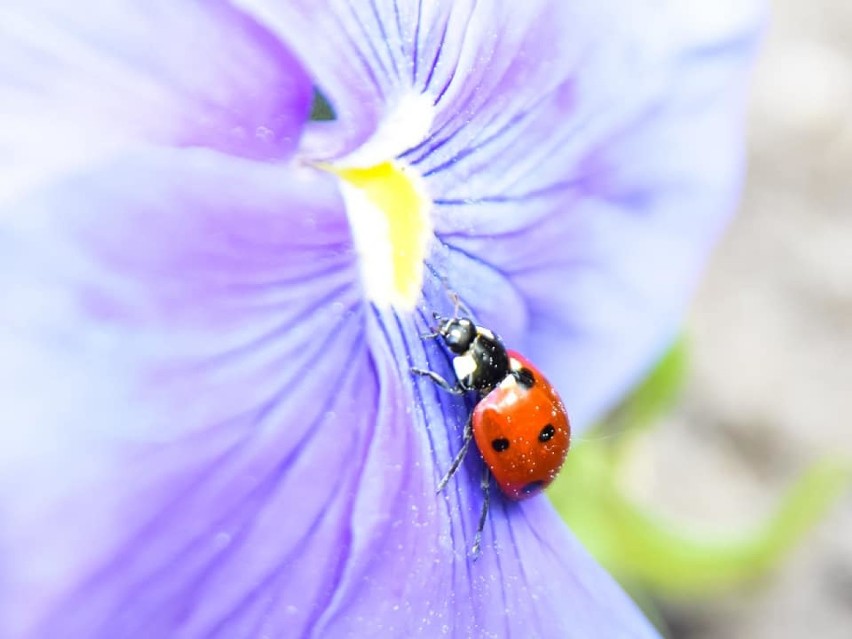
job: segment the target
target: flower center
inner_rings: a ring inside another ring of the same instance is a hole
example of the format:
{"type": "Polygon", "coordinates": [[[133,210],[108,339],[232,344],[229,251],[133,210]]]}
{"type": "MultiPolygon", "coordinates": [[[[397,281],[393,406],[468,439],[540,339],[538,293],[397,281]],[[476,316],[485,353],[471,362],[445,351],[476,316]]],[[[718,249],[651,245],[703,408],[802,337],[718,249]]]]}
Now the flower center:
{"type": "Polygon", "coordinates": [[[363,280],[368,297],[377,304],[412,309],[418,300],[422,286],[425,255],[432,230],[428,214],[430,201],[419,178],[411,169],[393,162],[386,162],[367,168],[349,168],[327,167],[341,178],[342,190],[355,243],[359,254],[363,280]]]}

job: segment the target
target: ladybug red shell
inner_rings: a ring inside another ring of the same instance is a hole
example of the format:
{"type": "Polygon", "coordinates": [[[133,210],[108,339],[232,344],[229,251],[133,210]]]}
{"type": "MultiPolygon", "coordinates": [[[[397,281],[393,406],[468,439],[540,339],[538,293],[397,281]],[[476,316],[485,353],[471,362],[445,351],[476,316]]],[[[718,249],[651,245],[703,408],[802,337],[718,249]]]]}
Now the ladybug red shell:
{"type": "Polygon", "coordinates": [[[541,372],[520,354],[506,349],[500,338],[487,328],[475,325],[469,318],[457,317],[446,319],[436,315],[439,325],[429,337],[440,338],[454,355],[452,362],[456,380],[453,384],[434,371],[412,368],[412,372],[428,377],[446,391],[460,395],[476,392],[478,400],[466,424],[462,446],[438,486],[438,491],[442,490],[460,467],[471,441],[475,441],[487,468],[482,482],[484,502],[473,550],[474,558],[478,555],[481,535],[488,510],[490,478],[491,474],[503,493],[512,500],[521,500],[538,493],[555,479],[566,457],[570,444],[570,425],[566,410],[559,396],[541,372]]]}
{"type": "Polygon", "coordinates": [[[566,411],[560,398],[546,378],[527,360],[516,352],[508,351],[510,373],[475,406],[472,417],[473,435],[478,448],[502,492],[512,500],[521,500],[539,492],[553,481],[564,463],[570,444],[570,426],[566,411]]]}

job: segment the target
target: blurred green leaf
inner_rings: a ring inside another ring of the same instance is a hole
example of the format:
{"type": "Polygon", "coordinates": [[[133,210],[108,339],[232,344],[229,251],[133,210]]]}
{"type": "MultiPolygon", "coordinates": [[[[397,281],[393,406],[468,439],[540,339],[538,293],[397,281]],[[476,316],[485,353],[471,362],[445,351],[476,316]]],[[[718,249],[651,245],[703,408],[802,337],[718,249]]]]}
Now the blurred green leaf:
{"type": "Polygon", "coordinates": [[[784,556],[823,515],[842,490],[852,482],[852,467],[848,461],[827,460],[814,464],[788,492],[771,516],[746,530],[734,531],[721,535],[709,534],[640,505],[627,493],[620,479],[620,470],[638,436],[654,436],[649,427],[672,406],[683,384],[687,358],[684,342],[680,341],[604,427],[599,427],[576,443],[562,472],[549,491],[550,498],[573,530],[593,555],[630,589],[643,589],[657,595],[696,596],[733,587],[760,576],[777,564],[784,556]]]}
{"type": "Polygon", "coordinates": [[[637,431],[652,426],[657,419],[672,408],[680,395],[685,383],[688,366],[688,346],[685,338],[680,337],[659,361],[649,375],[634,389],[626,400],[608,417],[606,422],[608,431],[637,431]]]}
{"type": "Polygon", "coordinates": [[[850,468],[828,461],[818,463],[805,473],[782,501],[774,515],[751,530],[721,535],[707,535],[639,506],[615,486],[607,469],[583,449],[581,465],[586,469],[598,465],[594,472],[600,482],[595,488],[585,481],[586,494],[577,500],[579,485],[568,486],[565,481],[558,482],[551,491],[551,498],[574,531],[596,558],[620,580],[662,595],[677,596],[700,595],[733,587],[762,575],[778,563],[784,556],[823,515],[852,477],[850,468]]]}

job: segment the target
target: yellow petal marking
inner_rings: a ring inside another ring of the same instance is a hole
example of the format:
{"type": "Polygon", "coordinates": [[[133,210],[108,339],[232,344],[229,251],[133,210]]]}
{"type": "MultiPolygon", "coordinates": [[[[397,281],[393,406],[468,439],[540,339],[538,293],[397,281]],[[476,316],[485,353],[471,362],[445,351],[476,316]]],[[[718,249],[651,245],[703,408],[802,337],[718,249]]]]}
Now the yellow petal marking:
{"type": "Polygon", "coordinates": [[[417,302],[422,286],[425,255],[431,231],[428,214],[429,202],[419,177],[410,169],[394,162],[386,162],[366,168],[343,168],[323,166],[342,178],[342,189],[353,234],[362,261],[362,274],[368,296],[376,303],[412,309],[417,302]]]}

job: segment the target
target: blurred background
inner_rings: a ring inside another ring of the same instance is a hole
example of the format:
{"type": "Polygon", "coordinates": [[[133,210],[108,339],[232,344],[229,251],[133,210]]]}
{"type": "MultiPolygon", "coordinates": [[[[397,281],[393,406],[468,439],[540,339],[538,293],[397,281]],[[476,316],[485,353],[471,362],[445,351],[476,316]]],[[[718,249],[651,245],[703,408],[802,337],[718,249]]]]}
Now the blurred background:
{"type": "MultiPolygon", "coordinates": [[[[774,0],[771,26],[756,70],[750,115],[750,168],[741,212],[714,254],[687,327],[689,368],[677,405],[642,443],[628,472],[639,492],[675,518],[717,529],[739,530],[752,526],[771,513],[787,490],[812,463],[833,454],[852,456],[852,126],[852,2],[845,0],[774,0]]],[[[658,603],[674,639],[852,639],[852,491],[845,490],[799,544],[770,573],[730,591],[689,602],[667,598],[658,603]]]]}
{"type": "Polygon", "coordinates": [[[741,211],[715,251],[691,312],[683,339],[625,404],[602,425],[574,443],[573,456],[550,491],[551,498],[588,549],[611,570],[669,639],[852,639],[852,307],[852,65],[852,0],[774,0],[772,21],[755,71],[749,121],[750,164],[741,211]]]}

